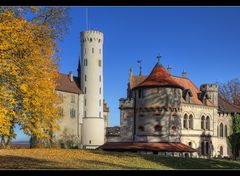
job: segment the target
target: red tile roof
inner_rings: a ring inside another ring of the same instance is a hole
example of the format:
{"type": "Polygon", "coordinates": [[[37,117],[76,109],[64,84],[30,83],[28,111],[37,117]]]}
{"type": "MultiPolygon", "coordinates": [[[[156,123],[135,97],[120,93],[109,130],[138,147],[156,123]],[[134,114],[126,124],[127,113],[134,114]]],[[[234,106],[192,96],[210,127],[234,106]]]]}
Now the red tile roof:
{"type": "Polygon", "coordinates": [[[60,73],[60,76],[58,80],[57,81],[58,86],[57,86],[56,90],[72,93],[81,94],[83,93],[80,88],[80,79],[79,81],[78,77],[73,77],[73,81],[71,81],[69,76],[68,74],[64,74],[60,73]]]}
{"type": "MultiPolygon", "coordinates": [[[[203,103],[198,98],[198,93],[200,93],[201,92],[192,81],[186,78],[179,77],[173,76],[171,76],[171,78],[185,89],[190,89],[191,91],[193,96],[190,99],[190,103],[192,104],[203,105],[203,103]]],[[[130,80],[130,89],[131,89],[135,88],[138,84],[142,83],[148,76],[135,76],[133,75],[130,80]]],[[[213,106],[212,102],[209,100],[207,100],[207,105],[209,106],[213,106]]],[[[186,103],[185,102],[184,98],[182,98],[182,102],[186,103]]]]}
{"type": "Polygon", "coordinates": [[[125,151],[153,151],[172,152],[196,152],[196,150],[192,148],[187,145],[180,143],[143,143],[121,142],[108,142],[98,148],[105,150],[125,151]]]}
{"type": "Polygon", "coordinates": [[[142,82],[136,86],[135,87],[135,88],[144,87],[154,86],[163,87],[172,87],[184,89],[184,88],[173,79],[172,78],[169,74],[161,64],[156,64],[149,76],[142,82]]]}

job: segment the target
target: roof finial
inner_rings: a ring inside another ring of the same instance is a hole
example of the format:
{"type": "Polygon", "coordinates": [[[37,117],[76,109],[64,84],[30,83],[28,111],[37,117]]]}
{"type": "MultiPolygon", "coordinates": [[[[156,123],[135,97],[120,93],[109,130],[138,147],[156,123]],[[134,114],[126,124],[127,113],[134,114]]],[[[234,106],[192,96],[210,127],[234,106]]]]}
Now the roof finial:
{"type": "Polygon", "coordinates": [[[183,69],[182,76],[183,78],[187,78],[186,77],[187,72],[183,69]]]}
{"type": "Polygon", "coordinates": [[[139,75],[140,77],[142,74],[142,60],[138,60],[137,62],[138,62],[140,70],[139,75]]]}
{"type": "Polygon", "coordinates": [[[158,52],[157,61],[157,65],[162,65],[160,63],[160,59],[162,56],[161,57],[159,53],[158,52]]]}

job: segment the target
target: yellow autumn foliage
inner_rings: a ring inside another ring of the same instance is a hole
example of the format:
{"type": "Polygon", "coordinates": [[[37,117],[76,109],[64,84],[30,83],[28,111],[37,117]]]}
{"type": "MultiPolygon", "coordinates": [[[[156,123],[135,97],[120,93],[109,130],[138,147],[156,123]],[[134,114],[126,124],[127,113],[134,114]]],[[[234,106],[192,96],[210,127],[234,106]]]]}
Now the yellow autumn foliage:
{"type": "Polygon", "coordinates": [[[56,87],[56,80],[58,77],[58,66],[55,58],[54,58],[56,43],[50,36],[51,32],[49,28],[45,25],[39,25],[31,23],[19,16],[15,16],[11,11],[8,11],[0,14],[0,136],[10,136],[10,126],[14,126],[14,122],[20,124],[26,134],[34,136],[39,139],[50,140],[50,133],[59,128],[58,127],[56,122],[59,118],[59,111],[58,104],[60,103],[60,99],[54,91],[56,87]]]}

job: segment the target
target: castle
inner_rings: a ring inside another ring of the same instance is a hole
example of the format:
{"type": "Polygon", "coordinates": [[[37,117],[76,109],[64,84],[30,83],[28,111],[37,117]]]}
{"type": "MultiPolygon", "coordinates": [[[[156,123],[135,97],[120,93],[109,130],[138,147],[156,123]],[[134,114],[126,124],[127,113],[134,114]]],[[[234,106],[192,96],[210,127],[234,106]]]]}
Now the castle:
{"type": "Polygon", "coordinates": [[[120,98],[120,128],[115,128],[109,127],[109,108],[103,98],[103,33],[92,30],[82,31],[80,40],[81,46],[81,60],[78,65],[78,75],[76,78],[71,72],[68,74],[60,74],[56,91],[61,96],[63,101],[61,105],[61,118],[59,122],[60,130],[55,134],[56,138],[60,137],[66,129],[69,133],[79,137],[80,144],[79,148],[90,149],[102,148],[104,150],[138,151],[147,152],[151,152],[159,154],[190,154],[197,157],[204,157],[231,156],[230,147],[227,140],[229,134],[231,119],[231,115],[235,113],[240,113],[240,109],[222,99],[218,94],[218,88],[217,84],[204,84],[197,88],[191,80],[186,77],[186,72],[182,72],[182,77],[171,75],[171,68],[168,66],[167,71],[160,62],[160,57],[149,75],[134,75],[132,69],[130,69],[127,92],[127,98],[120,98]]]}
{"type": "Polygon", "coordinates": [[[163,155],[184,156],[182,155],[207,158],[212,157],[230,157],[231,153],[227,138],[229,134],[231,119],[231,115],[235,113],[240,113],[240,109],[233,105],[223,100],[218,94],[218,84],[202,84],[199,90],[191,80],[186,77],[186,73],[184,70],[181,77],[171,75],[171,68],[168,66],[167,71],[160,62],[160,56],[158,56],[158,62],[153,68],[150,74],[145,76],[141,75],[141,69],[139,75],[133,75],[132,68],[130,71],[127,92],[127,98],[120,98],[120,129],[116,127],[108,130],[108,143],[104,144],[101,148],[105,150],[128,151],[136,151],[147,152],[163,155]]]}
{"type": "Polygon", "coordinates": [[[80,144],[78,147],[86,149],[94,149],[100,146],[105,143],[106,139],[105,137],[106,129],[109,125],[109,109],[106,102],[104,101],[103,88],[103,33],[98,31],[92,30],[82,31],[80,36],[81,50],[81,62],[79,58],[78,70],[78,77],[73,76],[71,72],[68,74],[64,74],[60,73],[60,77],[57,81],[58,85],[56,89],[57,94],[62,97],[61,112],[61,118],[59,121],[60,130],[55,133],[55,137],[59,139],[65,130],[68,134],[77,136],[80,144]]]}

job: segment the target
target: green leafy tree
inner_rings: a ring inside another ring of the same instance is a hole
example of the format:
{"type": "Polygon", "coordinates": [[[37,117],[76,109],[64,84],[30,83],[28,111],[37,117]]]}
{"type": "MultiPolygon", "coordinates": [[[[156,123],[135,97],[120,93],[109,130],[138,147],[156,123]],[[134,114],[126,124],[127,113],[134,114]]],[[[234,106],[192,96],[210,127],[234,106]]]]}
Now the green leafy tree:
{"type": "Polygon", "coordinates": [[[228,140],[231,146],[232,154],[234,160],[236,160],[237,155],[238,155],[240,143],[240,115],[238,114],[236,114],[232,116],[231,127],[231,134],[232,135],[228,136],[228,140]]]}

